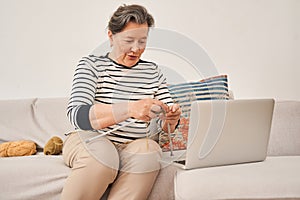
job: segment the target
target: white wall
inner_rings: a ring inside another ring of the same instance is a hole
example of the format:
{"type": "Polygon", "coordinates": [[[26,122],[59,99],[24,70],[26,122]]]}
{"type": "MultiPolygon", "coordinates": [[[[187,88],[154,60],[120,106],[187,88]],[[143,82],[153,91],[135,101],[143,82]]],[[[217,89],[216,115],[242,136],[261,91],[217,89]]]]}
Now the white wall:
{"type": "MultiPolygon", "coordinates": [[[[110,16],[115,9],[123,3],[138,3],[147,7],[150,13],[154,15],[156,22],[156,27],[173,30],[185,35],[201,45],[214,61],[220,74],[228,74],[230,87],[234,92],[236,98],[261,98],[272,97],[278,99],[300,99],[299,81],[300,69],[300,43],[299,39],[300,27],[300,1],[296,0],[179,0],[154,0],[124,1],[116,0],[112,1],[88,0],[66,1],[54,0],[0,0],[0,56],[1,60],[0,71],[0,99],[8,99],[38,97],[57,97],[69,95],[74,68],[81,56],[88,54],[95,48],[106,40],[106,26],[110,16]]],[[[171,59],[167,66],[177,65],[171,59]]]]}

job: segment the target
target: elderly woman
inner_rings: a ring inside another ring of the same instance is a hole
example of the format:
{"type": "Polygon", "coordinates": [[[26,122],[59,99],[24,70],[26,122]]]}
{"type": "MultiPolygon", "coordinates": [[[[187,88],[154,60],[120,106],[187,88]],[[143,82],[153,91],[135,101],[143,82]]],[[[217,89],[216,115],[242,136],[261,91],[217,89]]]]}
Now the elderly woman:
{"type": "Polygon", "coordinates": [[[62,194],[62,199],[71,200],[81,199],[86,200],[99,200],[109,186],[112,185],[107,199],[147,199],[158,174],[160,167],[161,150],[157,142],[147,137],[149,130],[149,121],[154,118],[164,132],[173,132],[178,122],[181,112],[179,106],[173,103],[166,85],[165,78],[155,63],[141,60],[141,56],[145,49],[149,30],[154,24],[154,20],[144,7],[137,5],[122,5],[115,11],[108,24],[108,36],[112,47],[110,52],[102,56],[90,55],[81,59],[75,72],[70,100],[68,105],[67,114],[76,131],[69,134],[64,144],[63,155],[65,163],[72,168],[71,172],[65,184],[62,194]],[[98,135],[97,131],[109,133],[98,139],[93,140],[90,144],[86,144],[82,138],[98,135]],[[164,117],[157,117],[162,110],[164,117]]]}

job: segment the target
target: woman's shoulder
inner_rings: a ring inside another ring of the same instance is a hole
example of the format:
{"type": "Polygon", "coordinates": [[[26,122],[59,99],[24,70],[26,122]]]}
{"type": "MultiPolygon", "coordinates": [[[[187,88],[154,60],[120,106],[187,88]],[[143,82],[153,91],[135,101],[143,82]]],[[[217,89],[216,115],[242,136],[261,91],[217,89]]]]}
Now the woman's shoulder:
{"type": "Polygon", "coordinates": [[[101,54],[101,56],[90,54],[91,55],[83,56],[81,59],[81,60],[90,62],[94,63],[99,62],[103,62],[105,63],[110,62],[110,59],[107,58],[107,56],[102,56],[101,54]]]}

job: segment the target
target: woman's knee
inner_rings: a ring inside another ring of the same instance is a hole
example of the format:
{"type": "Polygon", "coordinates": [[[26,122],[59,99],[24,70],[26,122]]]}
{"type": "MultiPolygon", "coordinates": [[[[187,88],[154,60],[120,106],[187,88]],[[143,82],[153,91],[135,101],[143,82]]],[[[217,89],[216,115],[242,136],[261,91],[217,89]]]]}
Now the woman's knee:
{"type": "Polygon", "coordinates": [[[81,139],[81,142],[86,150],[89,154],[92,157],[98,162],[103,165],[110,168],[117,170],[119,169],[119,155],[117,150],[111,141],[110,141],[105,137],[101,137],[93,140],[87,143],[87,139],[93,137],[99,133],[92,132],[82,133],[80,131],[79,135],[81,139]]]}
{"type": "Polygon", "coordinates": [[[134,141],[127,145],[127,147],[125,148],[127,152],[140,153],[144,153],[155,152],[159,154],[161,154],[161,150],[162,151],[158,143],[151,139],[144,138],[142,139],[138,139],[134,141]]]}
{"type": "Polygon", "coordinates": [[[93,141],[93,143],[84,143],[86,134],[81,138],[78,132],[67,141],[66,155],[71,158],[72,162],[71,163],[72,171],[67,180],[64,188],[63,195],[67,199],[76,199],[74,198],[68,198],[75,195],[76,198],[81,197],[86,197],[80,199],[93,199],[89,196],[99,196],[105,191],[109,184],[113,182],[117,176],[118,172],[119,162],[119,157],[117,152],[113,144],[105,138],[93,141]],[[104,152],[110,155],[103,155],[103,152],[104,152]],[[74,188],[77,188],[75,193],[74,188]],[[69,150],[72,153],[68,153],[69,150]],[[108,152],[113,152],[111,154],[108,152]]]}
{"type": "Polygon", "coordinates": [[[139,139],[130,143],[121,153],[121,162],[122,166],[121,170],[130,173],[145,173],[159,170],[160,168],[160,162],[162,154],[161,149],[158,144],[154,141],[149,139],[139,139]]]}

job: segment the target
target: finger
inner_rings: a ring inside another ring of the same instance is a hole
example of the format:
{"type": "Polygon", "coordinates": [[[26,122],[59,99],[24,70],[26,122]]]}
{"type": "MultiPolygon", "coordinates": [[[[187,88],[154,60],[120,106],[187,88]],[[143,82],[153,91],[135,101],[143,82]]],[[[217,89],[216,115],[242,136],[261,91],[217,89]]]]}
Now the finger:
{"type": "Polygon", "coordinates": [[[166,113],[166,116],[169,116],[167,117],[172,116],[180,116],[181,114],[181,110],[179,109],[174,112],[170,112],[166,113]]]}
{"type": "Polygon", "coordinates": [[[150,111],[148,115],[149,118],[151,119],[157,117],[157,114],[153,112],[150,111]]]}
{"type": "Polygon", "coordinates": [[[152,118],[149,116],[145,116],[140,120],[147,122],[149,122],[152,118]]]}
{"type": "Polygon", "coordinates": [[[170,110],[172,111],[170,112],[175,112],[180,109],[180,108],[179,104],[174,104],[172,105],[170,110]]]}
{"type": "Polygon", "coordinates": [[[162,110],[161,106],[155,104],[151,106],[151,110],[149,110],[157,115],[161,113],[162,111],[162,110]]]}
{"type": "Polygon", "coordinates": [[[170,112],[166,114],[166,120],[179,120],[180,118],[181,112],[172,113],[170,112]]]}
{"type": "Polygon", "coordinates": [[[180,119],[180,114],[173,114],[169,115],[166,115],[166,119],[168,120],[171,119],[176,120],[180,119]]]}
{"type": "Polygon", "coordinates": [[[161,101],[157,100],[158,99],[153,99],[153,103],[160,106],[165,112],[168,112],[169,111],[169,107],[161,101]]]}

